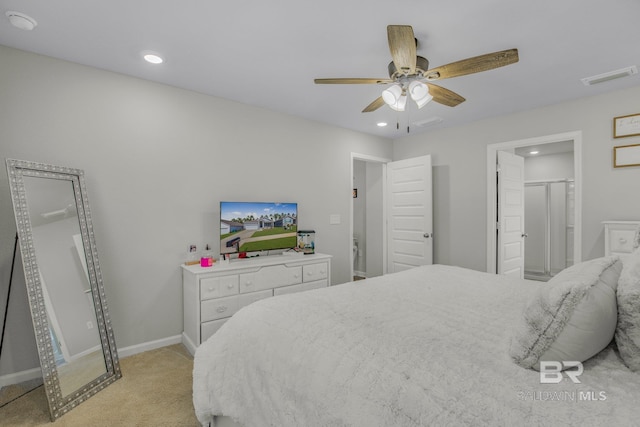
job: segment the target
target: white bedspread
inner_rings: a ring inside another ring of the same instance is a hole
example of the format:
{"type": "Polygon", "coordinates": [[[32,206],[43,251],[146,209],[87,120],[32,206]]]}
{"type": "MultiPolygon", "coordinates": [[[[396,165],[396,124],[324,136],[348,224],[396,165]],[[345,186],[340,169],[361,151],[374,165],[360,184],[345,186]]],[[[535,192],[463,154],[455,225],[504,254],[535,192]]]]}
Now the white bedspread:
{"type": "Polygon", "coordinates": [[[613,346],[586,362],[580,385],[566,378],[561,384],[540,384],[540,373],[518,367],[507,357],[508,342],[513,323],[521,314],[524,302],[536,286],[536,282],[516,280],[460,268],[434,265],[368,280],[262,300],[239,311],[211,338],[198,348],[194,362],[194,404],[197,416],[204,424],[214,415],[226,414],[246,427],[415,426],[497,425],[512,426],[530,425],[623,426],[640,424],[640,375],[630,372],[621,362],[613,346]]]}

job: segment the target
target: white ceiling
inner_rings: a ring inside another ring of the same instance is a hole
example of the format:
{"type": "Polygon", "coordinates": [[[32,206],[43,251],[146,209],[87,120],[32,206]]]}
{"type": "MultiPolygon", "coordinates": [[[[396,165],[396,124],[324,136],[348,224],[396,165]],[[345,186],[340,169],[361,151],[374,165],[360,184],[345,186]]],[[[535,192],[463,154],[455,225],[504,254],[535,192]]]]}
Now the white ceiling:
{"type": "Polygon", "coordinates": [[[424,127],[410,126],[412,134],[639,85],[640,74],[587,88],[579,79],[640,64],[640,0],[441,0],[325,0],[321,1],[283,0],[208,1],[200,0],[83,0],[0,0],[0,44],[138,77],[359,131],[391,138],[405,137],[407,124],[439,117],[443,122],[424,127]],[[431,68],[477,55],[517,47],[520,63],[477,74],[439,81],[439,85],[465,96],[467,101],[452,109],[432,102],[419,111],[414,107],[400,114],[385,106],[372,113],[361,113],[362,109],[381,94],[382,85],[314,85],[313,78],[348,77],[386,78],[390,59],[386,30],[388,24],[412,25],[418,42],[418,54],[429,59],[431,68]],[[31,16],[39,23],[33,31],[20,30],[10,25],[4,12],[17,11],[31,16]],[[154,66],[141,61],[141,51],[154,50],[166,58],[165,64],[154,66]],[[387,128],[377,128],[378,121],[389,121],[387,128]]]}

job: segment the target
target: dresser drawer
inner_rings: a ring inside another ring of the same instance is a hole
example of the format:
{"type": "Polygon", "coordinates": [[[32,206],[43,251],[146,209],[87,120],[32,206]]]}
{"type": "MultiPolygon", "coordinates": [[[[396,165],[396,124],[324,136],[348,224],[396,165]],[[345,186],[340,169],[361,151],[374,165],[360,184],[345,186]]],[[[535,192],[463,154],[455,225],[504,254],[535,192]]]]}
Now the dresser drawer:
{"type": "Polygon", "coordinates": [[[328,273],[328,263],[316,263],[318,264],[303,265],[303,282],[310,282],[319,280],[323,279],[327,279],[328,273]]]}
{"type": "Polygon", "coordinates": [[[262,291],[242,294],[238,298],[239,302],[238,304],[239,308],[241,308],[259,300],[271,297],[273,296],[273,290],[271,289],[262,291]]]}
{"type": "Polygon", "coordinates": [[[275,288],[295,284],[302,283],[302,266],[288,267],[281,265],[273,266],[263,267],[258,272],[240,274],[240,293],[246,293],[275,288]]]}
{"type": "Polygon", "coordinates": [[[273,290],[274,296],[281,295],[298,292],[306,291],[320,288],[328,286],[328,280],[318,280],[320,281],[308,282],[301,284],[283,287],[278,288],[273,290]]]}
{"type": "Polygon", "coordinates": [[[206,300],[201,302],[201,322],[203,322],[232,316],[239,309],[238,302],[238,295],[224,298],[206,300]]]}
{"type": "Polygon", "coordinates": [[[201,341],[199,342],[204,342],[216,332],[228,319],[226,317],[225,319],[217,320],[206,322],[201,324],[201,341]]]}
{"type": "Polygon", "coordinates": [[[200,280],[200,296],[201,300],[204,300],[223,297],[238,294],[239,290],[239,275],[231,275],[227,276],[206,278],[200,280]]]}

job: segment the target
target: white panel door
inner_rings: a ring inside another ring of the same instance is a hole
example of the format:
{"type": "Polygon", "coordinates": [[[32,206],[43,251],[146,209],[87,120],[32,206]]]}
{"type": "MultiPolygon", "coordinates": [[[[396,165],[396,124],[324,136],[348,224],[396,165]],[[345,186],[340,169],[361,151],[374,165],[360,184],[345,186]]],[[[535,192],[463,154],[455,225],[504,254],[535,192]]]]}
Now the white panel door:
{"type": "Polygon", "coordinates": [[[432,202],[432,179],[431,156],[420,157],[387,163],[387,261],[388,265],[387,273],[397,272],[414,267],[433,263],[433,242],[432,229],[433,225],[432,202]]]}
{"type": "Polygon", "coordinates": [[[524,227],[524,158],[507,152],[498,151],[498,220],[497,273],[524,278],[524,240],[525,236],[524,227]]]}

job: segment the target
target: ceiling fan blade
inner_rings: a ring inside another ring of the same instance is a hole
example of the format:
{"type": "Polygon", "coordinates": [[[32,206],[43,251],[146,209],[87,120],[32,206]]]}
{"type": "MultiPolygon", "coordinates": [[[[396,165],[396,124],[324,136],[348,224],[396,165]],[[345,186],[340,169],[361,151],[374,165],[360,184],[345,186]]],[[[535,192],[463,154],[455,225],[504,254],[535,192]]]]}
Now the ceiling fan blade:
{"type": "Polygon", "coordinates": [[[395,66],[398,71],[404,74],[415,74],[417,57],[415,36],[412,27],[407,25],[389,25],[387,28],[389,49],[395,66]]]}
{"type": "Polygon", "coordinates": [[[393,83],[393,80],[381,78],[380,79],[372,78],[325,78],[321,79],[314,79],[314,83],[319,84],[384,84],[393,83]]]}
{"type": "Polygon", "coordinates": [[[436,80],[450,78],[486,71],[508,65],[518,62],[519,58],[517,48],[482,55],[455,62],[428,70],[425,74],[426,80],[436,80]]]}
{"type": "Polygon", "coordinates": [[[429,92],[433,97],[433,101],[437,102],[450,107],[454,107],[465,101],[465,98],[450,90],[427,82],[429,88],[429,92]]]}
{"type": "Polygon", "coordinates": [[[370,104],[362,111],[363,113],[367,112],[371,112],[376,110],[383,106],[385,104],[383,98],[380,96],[370,104]]]}

